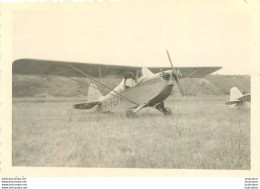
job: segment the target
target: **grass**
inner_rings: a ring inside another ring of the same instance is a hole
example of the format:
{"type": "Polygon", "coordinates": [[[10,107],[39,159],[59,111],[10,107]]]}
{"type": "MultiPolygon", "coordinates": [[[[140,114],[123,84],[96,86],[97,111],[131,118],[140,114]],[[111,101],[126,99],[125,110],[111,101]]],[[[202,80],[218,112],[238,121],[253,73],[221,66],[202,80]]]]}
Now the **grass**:
{"type": "Polygon", "coordinates": [[[34,103],[27,100],[25,102],[13,103],[13,151],[12,158],[13,166],[80,167],[147,168],[208,169],[250,169],[250,110],[241,110],[227,107],[224,103],[228,98],[227,96],[217,97],[193,97],[177,98],[169,97],[165,102],[173,111],[173,116],[165,117],[159,112],[151,108],[140,110],[138,118],[132,120],[126,118],[124,112],[106,114],[90,113],[81,110],[72,110],[73,101],[55,102],[42,102],[34,103]]]}

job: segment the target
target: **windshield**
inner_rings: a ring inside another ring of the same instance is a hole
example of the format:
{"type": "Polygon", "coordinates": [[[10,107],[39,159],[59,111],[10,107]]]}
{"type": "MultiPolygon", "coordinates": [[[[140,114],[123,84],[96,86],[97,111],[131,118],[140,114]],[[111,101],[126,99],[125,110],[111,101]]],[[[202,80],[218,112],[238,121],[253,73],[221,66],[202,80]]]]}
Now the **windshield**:
{"type": "Polygon", "coordinates": [[[137,85],[137,83],[134,79],[130,78],[127,78],[125,81],[125,88],[129,88],[133,87],[137,85]]]}

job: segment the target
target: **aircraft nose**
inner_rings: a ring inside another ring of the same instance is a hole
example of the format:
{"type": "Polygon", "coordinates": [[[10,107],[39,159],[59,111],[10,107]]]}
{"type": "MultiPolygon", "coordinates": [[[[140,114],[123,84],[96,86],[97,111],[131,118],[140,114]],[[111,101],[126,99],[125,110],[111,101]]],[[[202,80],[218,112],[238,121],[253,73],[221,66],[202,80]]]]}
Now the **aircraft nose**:
{"type": "Polygon", "coordinates": [[[172,74],[165,72],[167,73],[163,73],[163,79],[165,80],[169,80],[171,75],[172,74]]]}

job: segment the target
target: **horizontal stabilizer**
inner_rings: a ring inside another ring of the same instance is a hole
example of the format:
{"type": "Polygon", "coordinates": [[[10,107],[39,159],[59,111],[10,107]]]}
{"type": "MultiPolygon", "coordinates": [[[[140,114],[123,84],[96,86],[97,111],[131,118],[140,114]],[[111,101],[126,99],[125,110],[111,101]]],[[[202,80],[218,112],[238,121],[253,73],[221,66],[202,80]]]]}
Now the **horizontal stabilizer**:
{"type": "Polygon", "coordinates": [[[243,101],[235,100],[234,101],[230,101],[224,103],[227,105],[231,105],[241,103],[243,101]]]}
{"type": "Polygon", "coordinates": [[[91,109],[92,108],[100,102],[91,102],[90,103],[86,103],[76,104],[72,106],[76,109],[91,109]]]}

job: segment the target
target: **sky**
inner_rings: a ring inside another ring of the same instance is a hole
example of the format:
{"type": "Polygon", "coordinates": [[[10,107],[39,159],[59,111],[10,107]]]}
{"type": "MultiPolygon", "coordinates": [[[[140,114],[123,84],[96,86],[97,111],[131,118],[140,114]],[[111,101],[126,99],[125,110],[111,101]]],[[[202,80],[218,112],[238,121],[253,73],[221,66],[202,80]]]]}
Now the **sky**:
{"type": "Polygon", "coordinates": [[[252,52],[252,17],[244,0],[195,1],[183,0],[153,2],[145,0],[141,2],[131,2],[127,1],[117,2],[98,2],[86,3],[64,8],[56,5],[51,8],[32,10],[21,10],[13,12],[13,59],[28,58],[55,60],[122,65],[166,67],[170,65],[166,52],[167,48],[171,56],[174,66],[178,67],[193,66],[223,66],[222,70],[215,73],[222,74],[250,74],[250,67],[252,52]]]}

